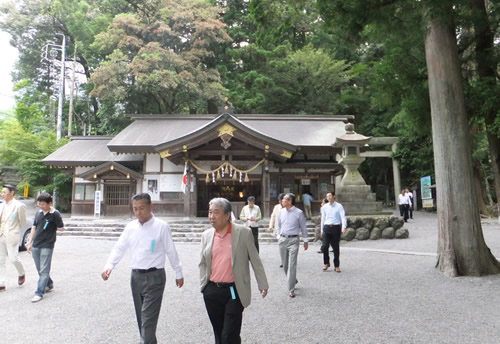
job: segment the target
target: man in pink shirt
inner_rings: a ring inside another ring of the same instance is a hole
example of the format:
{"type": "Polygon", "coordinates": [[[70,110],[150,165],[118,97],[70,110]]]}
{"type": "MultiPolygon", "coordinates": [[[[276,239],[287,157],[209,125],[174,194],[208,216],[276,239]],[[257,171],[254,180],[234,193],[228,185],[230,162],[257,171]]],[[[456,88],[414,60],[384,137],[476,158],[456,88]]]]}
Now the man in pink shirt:
{"type": "Polygon", "coordinates": [[[250,304],[251,298],[250,273],[249,263],[251,262],[260,292],[263,299],[267,294],[268,284],[264,269],[256,248],[251,230],[246,227],[231,223],[231,203],[225,198],[213,198],[209,204],[209,220],[212,227],[203,233],[201,241],[201,260],[199,264],[200,272],[200,285],[208,315],[212,324],[215,337],[215,343],[228,343],[234,344],[241,343],[240,335],[243,310],[250,304]]]}

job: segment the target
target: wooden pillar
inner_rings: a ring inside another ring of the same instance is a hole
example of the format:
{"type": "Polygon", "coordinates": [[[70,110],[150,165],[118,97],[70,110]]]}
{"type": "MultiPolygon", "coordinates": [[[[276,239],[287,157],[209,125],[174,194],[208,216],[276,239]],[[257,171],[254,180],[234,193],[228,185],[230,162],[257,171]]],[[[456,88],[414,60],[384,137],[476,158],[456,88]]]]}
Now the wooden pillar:
{"type": "MultiPolygon", "coordinates": [[[[183,202],[184,216],[188,218],[189,218],[191,213],[191,205],[190,207],[191,201],[190,203],[191,194],[190,189],[191,185],[190,170],[190,166],[188,162],[187,164],[187,174],[185,191],[183,199],[184,203],[183,202]]],[[[185,157],[187,160],[188,156],[186,152],[185,157]]]]}
{"type": "Polygon", "coordinates": [[[261,210],[263,217],[269,217],[270,215],[270,176],[269,169],[268,160],[266,160],[262,169],[262,174],[261,193],[262,205],[261,203],[262,208],[261,210]]]}

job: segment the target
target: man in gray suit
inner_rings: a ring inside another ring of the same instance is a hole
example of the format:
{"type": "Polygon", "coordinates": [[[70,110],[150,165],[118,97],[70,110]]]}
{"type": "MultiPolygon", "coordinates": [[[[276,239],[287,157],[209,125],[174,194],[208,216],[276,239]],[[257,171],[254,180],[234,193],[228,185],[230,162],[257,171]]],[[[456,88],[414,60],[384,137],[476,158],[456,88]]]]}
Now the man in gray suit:
{"type": "Polygon", "coordinates": [[[26,207],[23,203],[16,200],[14,196],[16,188],[11,185],[4,185],[1,192],[4,202],[0,204],[0,292],[6,290],[5,284],[6,264],[7,256],[10,262],[14,265],[18,273],[18,285],[24,284],[25,280],[25,271],[22,263],[18,256],[20,232],[26,224],[26,207]]]}
{"type": "Polygon", "coordinates": [[[209,204],[209,220],[212,227],[203,233],[201,241],[201,260],[199,264],[200,274],[200,285],[208,315],[212,324],[216,344],[234,344],[241,343],[240,335],[243,310],[250,304],[251,298],[250,273],[249,262],[252,266],[262,298],[267,295],[268,283],[264,269],[256,248],[251,230],[246,227],[231,223],[231,203],[225,198],[213,198],[209,204]]]}

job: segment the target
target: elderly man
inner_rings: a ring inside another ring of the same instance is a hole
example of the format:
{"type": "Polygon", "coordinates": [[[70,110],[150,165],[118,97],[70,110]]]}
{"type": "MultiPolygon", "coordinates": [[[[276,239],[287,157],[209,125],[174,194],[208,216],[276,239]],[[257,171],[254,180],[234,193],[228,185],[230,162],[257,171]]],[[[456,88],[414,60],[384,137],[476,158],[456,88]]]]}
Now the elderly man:
{"type": "Polygon", "coordinates": [[[286,193],[283,199],[283,207],[280,212],[278,219],[277,232],[279,236],[279,244],[281,259],[283,263],[284,272],[288,277],[288,285],[289,295],[292,299],[296,296],[295,291],[295,286],[297,282],[296,275],[297,262],[300,242],[299,234],[302,233],[304,244],[304,250],[308,250],[308,239],[306,225],[306,221],[302,210],[295,207],[295,195],[291,193],[286,193]]]}
{"type": "Polygon", "coordinates": [[[259,221],[262,219],[260,208],[255,204],[255,196],[249,196],[247,200],[248,204],[242,208],[240,215],[240,220],[244,221],[246,225],[250,228],[254,237],[254,242],[258,252],[259,252],[258,233],[259,227],[257,223],[259,221]]]}
{"type": "Polygon", "coordinates": [[[157,344],[156,331],[166,280],[165,268],[166,255],[168,257],[170,264],[176,275],[175,279],[177,287],[182,288],[184,281],[181,264],[172,237],[169,225],[164,221],[153,216],[150,194],[145,193],[135,195],[132,199],[132,208],[137,219],[129,223],[126,227],[112,250],[101,276],[106,281],[127,250],[130,248],[131,286],[136,316],[141,338],[141,344],[157,344]]]}
{"type": "Polygon", "coordinates": [[[234,344],[241,343],[240,335],[243,309],[250,305],[251,297],[250,273],[249,264],[251,262],[262,299],[267,295],[268,285],[265,271],[253,241],[252,232],[246,227],[231,223],[231,203],[225,198],[213,198],[209,204],[209,220],[212,227],[203,233],[201,241],[201,260],[199,264],[200,274],[200,285],[208,315],[213,328],[216,344],[234,344]]]}
{"type": "MultiPolygon", "coordinates": [[[[282,203],[284,195],[286,195],[284,193],[280,193],[278,197],[278,204],[275,205],[272,212],[270,219],[269,226],[269,232],[274,232],[275,236],[276,235],[277,225],[277,223],[280,211],[283,207],[282,203]]],[[[283,266],[283,262],[281,262],[279,267],[282,268],[283,266]]]]}
{"type": "Polygon", "coordinates": [[[22,263],[18,256],[20,232],[26,226],[26,207],[23,203],[16,200],[14,196],[16,188],[12,185],[3,185],[1,196],[5,202],[0,204],[0,292],[6,290],[5,280],[6,270],[6,261],[8,256],[10,262],[14,265],[18,273],[18,286],[24,285],[25,280],[25,271],[22,263]]]}

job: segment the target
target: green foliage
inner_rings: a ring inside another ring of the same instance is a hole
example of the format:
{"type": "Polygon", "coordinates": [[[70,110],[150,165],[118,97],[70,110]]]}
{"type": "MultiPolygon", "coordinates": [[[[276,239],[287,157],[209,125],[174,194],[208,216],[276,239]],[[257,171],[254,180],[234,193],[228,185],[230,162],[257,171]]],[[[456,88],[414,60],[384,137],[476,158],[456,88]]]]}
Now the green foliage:
{"type": "Polygon", "coordinates": [[[217,20],[217,9],[202,1],[191,0],[159,2],[146,13],[134,13],[117,15],[107,30],[97,35],[93,48],[108,57],[95,71],[90,80],[94,87],[92,94],[104,101],[114,102],[125,113],[181,113],[206,112],[206,103],[211,100],[221,100],[226,91],[221,85],[218,71],[210,66],[214,54],[212,46],[231,40],[225,32],[223,23],[217,20]],[[200,107],[201,101],[205,101],[205,106],[200,107]]]}
{"type": "Polygon", "coordinates": [[[29,185],[32,190],[49,190],[58,189],[61,197],[71,197],[71,184],[72,178],[59,170],[51,168],[40,161],[61,146],[65,144],[67,140],[56,141],[55,134],[47,130],[35,134],[27,132],[17,120],[4,120],[0,122],[0,161],[2,165],[11,166],[16,166],[18,172],[23,178],[21,185],[29,185]]]}

